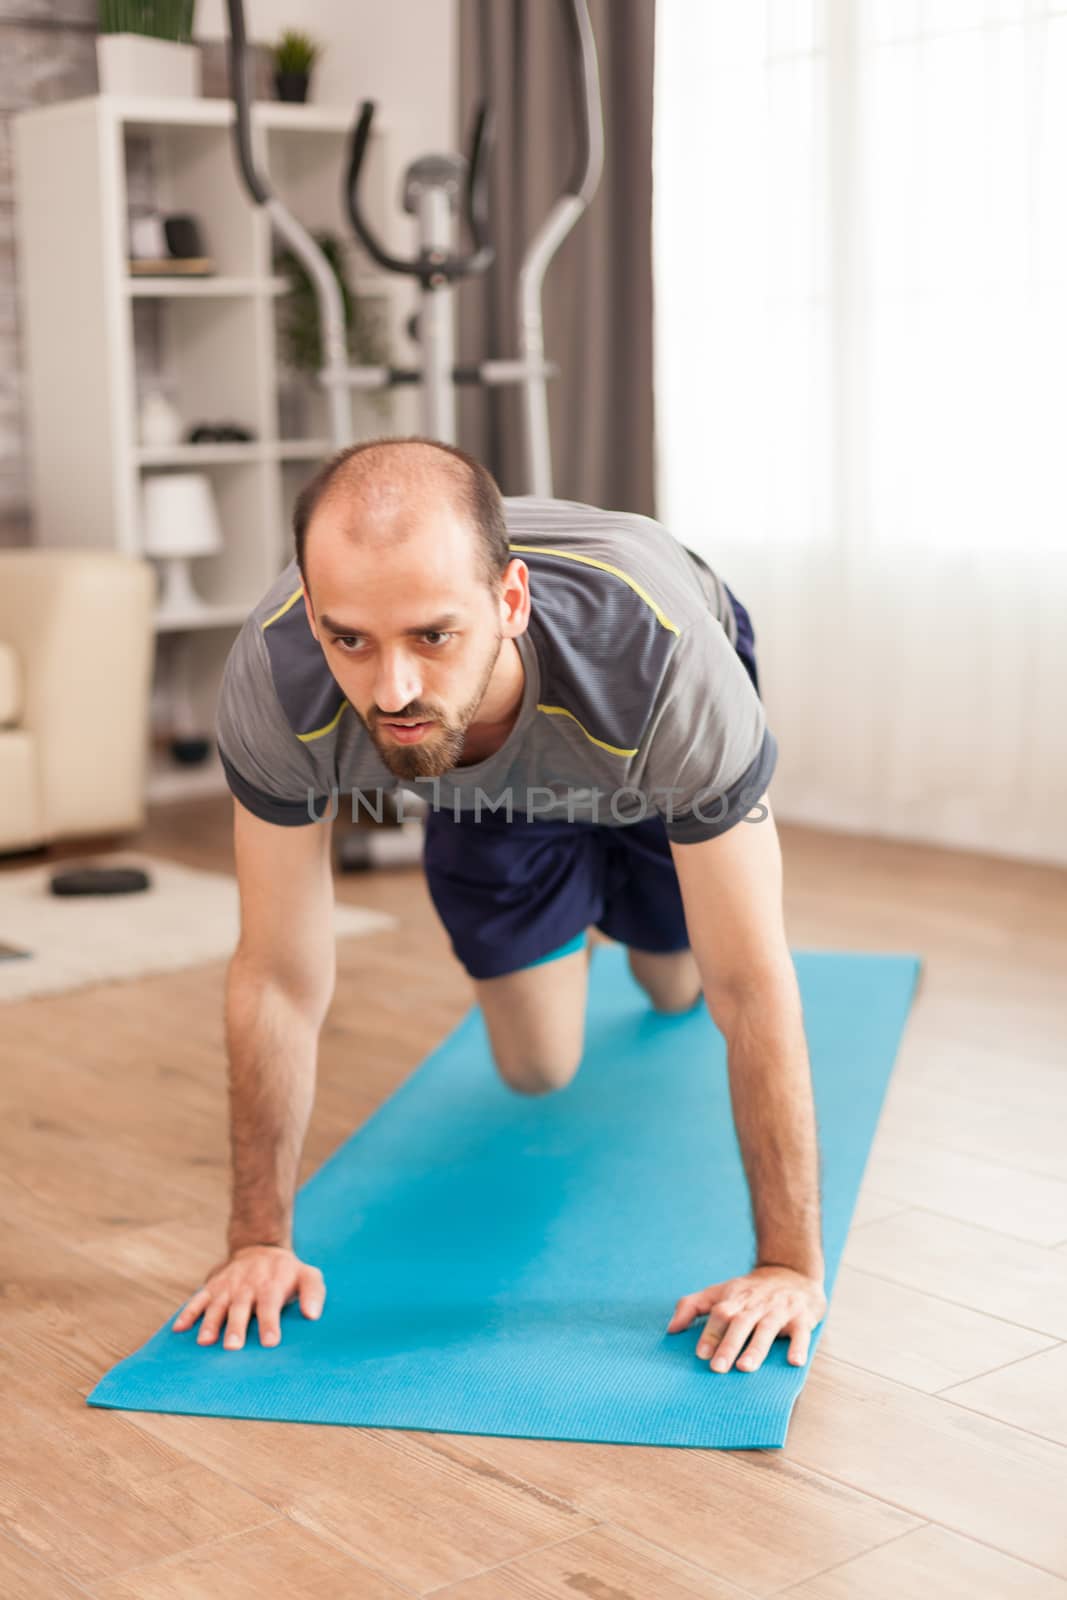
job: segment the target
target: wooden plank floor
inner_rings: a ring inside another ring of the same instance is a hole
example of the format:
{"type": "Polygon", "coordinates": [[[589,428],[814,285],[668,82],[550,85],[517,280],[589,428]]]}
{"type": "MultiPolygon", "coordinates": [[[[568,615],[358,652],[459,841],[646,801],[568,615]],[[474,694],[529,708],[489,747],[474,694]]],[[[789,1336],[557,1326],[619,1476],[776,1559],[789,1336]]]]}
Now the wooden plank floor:
{"type": "MultiPolygon", "coordinates": [[[[788,924],[792,947],[918,951],[925,974],[874,1146],[824,1334],[782,1451],[684,1450],[98,1411],[83,1400],[99,1376],[174,1313],[221,1251],[228,1188],[221,1007],[225,963],[6,1006],[2,1018],[0,1383],[0,1592],[28,1599],[156,1600],[428,1596],[459,1600],[687,1600],[788,1594],[792,1600],[895,1600],[899,1597],[1067,1599],[1067,871],[783,826],[788,924]]],[[[302,1180],[403,1081],[470,1005],[470,993],[416,869],[338,878],[338,897],[395,912],[396,930],[340,942],[336,998],[321,1041],[319,1090],[301,1175],[302,1180]]],[[[156,809],[145,832],[113,843],[213,869],[232,869],[229,801],[156,809]]],[[[92,842],[8,859],[2,869],[101,852],[92,842]]]]}

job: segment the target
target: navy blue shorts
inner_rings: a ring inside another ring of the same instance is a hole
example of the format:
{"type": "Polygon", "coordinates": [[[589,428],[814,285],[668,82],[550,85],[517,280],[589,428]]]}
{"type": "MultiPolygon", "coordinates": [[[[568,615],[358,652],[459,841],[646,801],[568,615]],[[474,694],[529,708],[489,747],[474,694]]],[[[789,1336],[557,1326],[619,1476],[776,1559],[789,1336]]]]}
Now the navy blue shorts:
{"type": "MultiPolygon", "coordinates": [[[[621,827],[582,821],[528,819],[488,812],[457,822],[452,812],[443,808],[426,815],[423,862],[431,898],[451,940],[453,951],[474,980],[492,978],[580,949],[591,924],[610,938],[638,950],[663,953],[687,949],[689,942],[682,899],[664,822],[658,814],[621,827]]],[[[738,622],[737,652],[759,694],[752,624],[747,611],[727,588],[738,622]]]]}

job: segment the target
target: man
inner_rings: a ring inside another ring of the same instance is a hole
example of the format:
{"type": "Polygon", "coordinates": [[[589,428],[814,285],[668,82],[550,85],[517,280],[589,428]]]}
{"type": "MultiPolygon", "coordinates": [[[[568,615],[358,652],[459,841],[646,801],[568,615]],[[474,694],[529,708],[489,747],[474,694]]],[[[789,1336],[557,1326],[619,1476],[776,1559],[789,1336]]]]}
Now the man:
{"type": "Polygon", "coordinates": [[[173,1323],[180,1332],[203,1316],[199,1342],[241,1347],[254,1309],[263,1345],[279,1342],[281,1306],[297,1295],[304,1315],[317,1317],[325,1300],[322,1274],[293,1254],[290,1229],[299,1158],[313,1097],[317,1038],[335,986],[330,825],[343,796],[356,809],[397,788],[428,799],[424,861],[430,895],[476,988],[499,1074],[519,1093],[563,1088],[582,1056],[590,928],[626,944],[631,971],[660,1011],[687,1010],[704,999],[726,1041],[733,1112],[752,1197],[759,1258],[751,1271],[681,1297],[668,1328],[677,1332],[706,1315],[697,1351],[717,1370],[758,1368],[777,1335],[789,1336],[789,1360],[801,1365],[825,1308],[814,1109],[798,987],[783,925],[781,854],[766,789],[777,755],[760,699],[749,616],[714,571],[654,520],[555,500],[501,497],[491,475],[464,452],[423,439],[375,441],[335,454],[305,487],[294,509],[296,555],[249,616],[226,662],[217,715],[218,746],[233,793],[242,932],[226,982],[234,1191],[227,1252],[173,1323]]]}

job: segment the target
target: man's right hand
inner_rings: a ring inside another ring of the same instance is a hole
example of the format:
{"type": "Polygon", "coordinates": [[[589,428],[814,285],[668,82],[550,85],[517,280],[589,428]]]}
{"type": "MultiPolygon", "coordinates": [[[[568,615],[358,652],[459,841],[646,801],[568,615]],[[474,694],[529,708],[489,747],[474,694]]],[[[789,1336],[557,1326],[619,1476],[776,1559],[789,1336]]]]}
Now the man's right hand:
{"type": "Polygon", "coordinates": [[[257,1317],[261,1346],[271,1346],[280,1342],[280,1313],[283,1306],[298,1295],[302,1314],[315,1320],[320,1315],[325,1299],[324,1277],[318,1268],[301,1262],[292,1251],[282,1246],[254,1245],[242,1247],[211,1269],[202,1288],[197,1291],[178,1314],[171,1331],[182,1332],[203,1315],[197,1343],[212,1344],[226,1320],[225,1349],[238,1349],[244,1345],[248,1321],[254,1309],[257,1317]]]}

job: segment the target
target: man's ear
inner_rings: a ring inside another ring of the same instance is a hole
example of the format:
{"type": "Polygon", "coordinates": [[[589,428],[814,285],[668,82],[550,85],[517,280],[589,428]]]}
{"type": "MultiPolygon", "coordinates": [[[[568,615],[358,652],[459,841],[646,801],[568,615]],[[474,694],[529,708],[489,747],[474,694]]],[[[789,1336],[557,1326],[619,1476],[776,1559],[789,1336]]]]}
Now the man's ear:
{"type": "Polygon", "coordinates": [[[528,624],[531,606],[531,598],[529,586],[529,570],[521,557],[512,557],[504,571],[501,582],[500,601],[502,630],[505,637],[513,637],[526,631],[528,624]]]}
{"type": "Polygon", "coordinates": [[[308,590],[305,581],[301,578],[301,586],[304,605],[308,621],[309,627],[316,640],[320,642],[308,590]]]}

